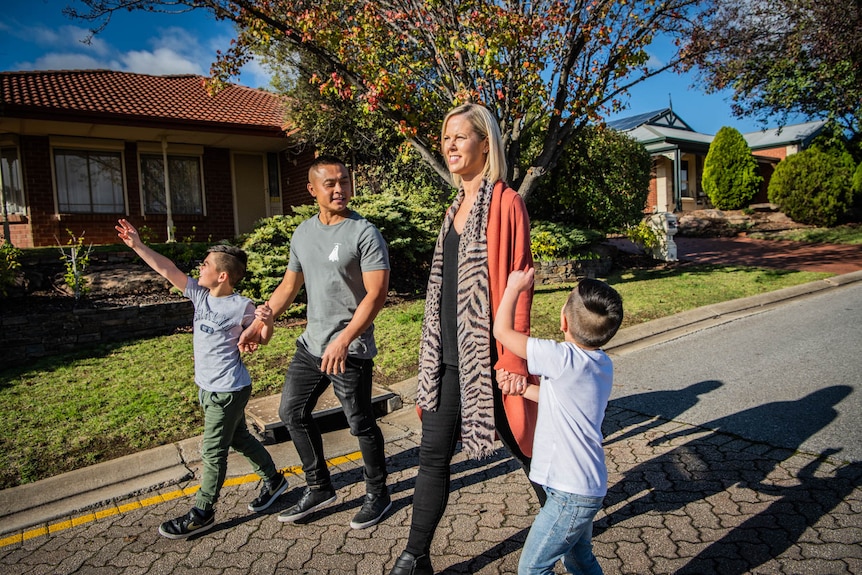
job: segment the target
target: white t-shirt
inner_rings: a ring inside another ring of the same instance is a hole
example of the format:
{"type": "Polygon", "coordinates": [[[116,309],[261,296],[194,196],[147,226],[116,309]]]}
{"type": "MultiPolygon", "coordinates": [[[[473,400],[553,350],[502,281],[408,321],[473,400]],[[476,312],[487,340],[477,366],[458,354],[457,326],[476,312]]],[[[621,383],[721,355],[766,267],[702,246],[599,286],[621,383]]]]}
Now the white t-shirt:
{"type": "Polygon", "coordinates": [[[602,444],[603,439],[601,428],[613,382],[613,367],[610,357],[602,350],[584,350],[573,344],[533,338],[529,338],[527,344],[527,362],[529,372],[540,376],[538,415],[529,479],[539,484],[570,493],[593,497],[603,497],[607,491],[607,471],[602,444]]]}

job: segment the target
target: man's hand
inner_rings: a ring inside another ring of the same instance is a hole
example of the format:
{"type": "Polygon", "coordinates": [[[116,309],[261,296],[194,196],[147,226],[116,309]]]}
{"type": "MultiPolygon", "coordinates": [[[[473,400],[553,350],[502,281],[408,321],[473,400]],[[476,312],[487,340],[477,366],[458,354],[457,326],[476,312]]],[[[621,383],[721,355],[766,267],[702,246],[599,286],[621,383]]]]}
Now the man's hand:
{"type": "Polygon", "coordinates": [[[321,372],[334,375],[346,372],[346,362],[348,353],[348,346],[341,343],[336,338],[327,346],[321,359],[321,372]]]}

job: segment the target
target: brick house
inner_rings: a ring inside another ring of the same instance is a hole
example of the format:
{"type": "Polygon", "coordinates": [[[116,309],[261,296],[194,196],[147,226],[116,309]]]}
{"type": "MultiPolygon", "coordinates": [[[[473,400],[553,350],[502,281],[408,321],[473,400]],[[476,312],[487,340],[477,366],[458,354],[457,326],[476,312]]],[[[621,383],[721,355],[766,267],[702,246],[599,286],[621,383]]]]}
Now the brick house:
{"type": "MultiPolygon", "coordinates": [[[[608,122],[609,127],[627,134],[643,144],[650,153],[653,160],[653,173],[645,213],[664,212],[683,212],[712,207],[701,186],[704,161],[714,136],[696,132],[669,108],[608,122]]],[[[826,121],[817,121],[787,126],[778,129],[762,130],[743,134],[757,162],[764,180],[760,191],[751,203],[767,203],[766,190],[771,176],[778,162],[787,156],[806,148],[823,129],[826,121]]]]}
{"type": "Polygon", "coordinates": [[[250,231],[258,219],[289,212],[290,206],[311,201],[306,189],[307,167],[314,157],[311,151],[295,152],[288,143],[285,118],[277,95],[232,84],[212,96],[206,91],[203,77],[190,75],[156,76],[104,70],[64,71],[2,72],[0,78],[0,173],[3,195],[3,234],[17,247],[53,246],[68,241],[68,230],[92,244],[117,243],[114,225],[119,217],[125,217],[138,227],[146,226],[158,241],[191,237],[199,241],[220,241],[250,231]]]}

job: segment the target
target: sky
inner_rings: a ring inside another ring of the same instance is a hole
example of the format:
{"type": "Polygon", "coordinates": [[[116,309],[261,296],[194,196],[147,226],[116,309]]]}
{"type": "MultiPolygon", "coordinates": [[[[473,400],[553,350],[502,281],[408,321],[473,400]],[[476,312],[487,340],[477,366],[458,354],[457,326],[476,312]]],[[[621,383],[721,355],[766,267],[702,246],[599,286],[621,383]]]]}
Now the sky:
{"type": "MultiPolygon", "coordinates": [[[[89,22],[68,19],[61,11],[71,0],[4,0],[0,18],[0,71],[98,69],[106,69],[149,74],[190,74],[207,75],[218,50],[227,51],[234,36],[232,24],[217,21],[206,12],[200,10],[179,14],[148,13],[140,11],[116,13],[106,28],[92,39],[89,45],[83,42],[89,35],[89,22]]],[[[731,126],[744,133],[760,130],[765,126],[750,118],[739,119],[732,116],[729,93],[707,95],[696,88],[696,76],[666,72],[632,88],[627,110],[608,119],[624,117],[672,107],[675,112],[696,131],[714,135],[722,126],[731,126]]],[[[233,82],[250,87],[268,87],[269,76],[264,66],[254,62],[243,68],[240,77],[233,82]]],[[[660,46],[650,56],[661,62],[660,46]]]]}

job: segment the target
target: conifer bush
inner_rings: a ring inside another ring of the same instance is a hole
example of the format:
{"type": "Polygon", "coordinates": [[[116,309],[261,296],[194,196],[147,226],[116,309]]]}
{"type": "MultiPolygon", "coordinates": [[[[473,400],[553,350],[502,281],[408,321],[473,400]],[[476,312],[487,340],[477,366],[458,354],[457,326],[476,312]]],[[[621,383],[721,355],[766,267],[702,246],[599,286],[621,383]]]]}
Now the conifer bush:
{"type": "Polygon", "coordinates": [[[856,196],[853,190],[854,167],[847,157],[827,152],[816,147],[806,150],[790,156],[780,162],[776,167],[769,184],[768,191],[769,201],[778,205],[780,210],[796,222],[823,227],[831,227],[843,222],[851,212],[856,196]]]}
{"type": "Polygon", "coordinates": [[[712,142],[704,162],[703,173],[701,182],[704,191],[715,208],[723,210],[733,210],[746,208],[759,189],[763,179],[758,172],[757,164],[742,134],[734,128],[725,126],[719,130],[712,142]]]}

